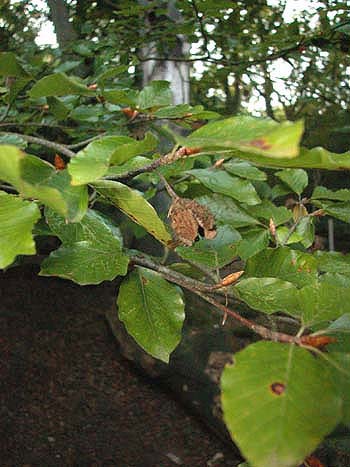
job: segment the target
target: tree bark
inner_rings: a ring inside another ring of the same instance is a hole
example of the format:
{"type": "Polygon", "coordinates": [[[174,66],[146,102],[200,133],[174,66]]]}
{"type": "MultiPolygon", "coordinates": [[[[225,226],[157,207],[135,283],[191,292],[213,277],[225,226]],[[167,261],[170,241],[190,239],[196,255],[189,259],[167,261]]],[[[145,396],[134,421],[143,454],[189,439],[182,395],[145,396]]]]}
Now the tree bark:
{"type": "Polygon", "coordinates": [[[63,49],[71,42],[76,39],[76,34],[72,24],[69,20],[69,14],[67,5],[64,0],[47,0],[55,30],[56,35],[59,46],[63,49]]]}
{"type": "MultiPolygon", "coordinates": [[[[170,82],[170,86],[174,97],[173,103],[176,104],[188,103],[190,98],[189,71],[189,64],[185,62],[168,60],[155,61],[155,60],[144,61],[142,66],[143,76],[143,86],[153,80],[165,80],[170,82]]],[[[186,41],[185,37],[181,35],[177,35],[176,46],[169,52],[169,56],[179,58],[184,57],[189,51],[190,46],[186,41]]],[[[167,17],[174,22],[181,22],[182,18],[175,5],[175,0],[168,0],[167,17]]],[[[157,47],[154,42],[144,46],[142,53],[144,58],[155,56],[157,55],[157,47]]],[[[144,5],[147,4],[148,0],[140,0],[140,3],[144,5]]],[[[153,27],[148,20],[149,29],[153,27]]]]}

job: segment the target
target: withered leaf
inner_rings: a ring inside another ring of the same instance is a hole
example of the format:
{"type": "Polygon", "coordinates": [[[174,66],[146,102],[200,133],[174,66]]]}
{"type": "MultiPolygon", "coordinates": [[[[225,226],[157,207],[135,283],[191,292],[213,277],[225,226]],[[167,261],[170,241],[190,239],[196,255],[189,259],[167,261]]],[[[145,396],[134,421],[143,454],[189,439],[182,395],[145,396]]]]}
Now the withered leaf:
{"type": "Polygon", "coordinates": [[[168,215],[171,221],[171,226],[176,236],[176,239],[186,246],[191,246],[194,242],[200,236],[208,239],[212,239],[216,236],[215,221],[214,217],[207,207],[203,206],[194,200],[177,197],[174,198],[169,210],[168,215]]]}

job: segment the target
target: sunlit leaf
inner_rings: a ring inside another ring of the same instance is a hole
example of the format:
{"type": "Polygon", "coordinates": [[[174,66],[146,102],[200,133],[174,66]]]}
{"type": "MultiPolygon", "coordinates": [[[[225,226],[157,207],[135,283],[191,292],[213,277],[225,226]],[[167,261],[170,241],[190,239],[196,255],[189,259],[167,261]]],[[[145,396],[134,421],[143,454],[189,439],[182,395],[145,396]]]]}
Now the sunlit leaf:
{"type": "Polygon", "coordinates": [[[21,200],[19,197],[0,191],[0,269],[4,268],[12,263],[15,259],[17,255],[26,255],[35,254],[36,250],[32,232],[35,223],[40,217],[40,212],[36,204],[32,202],[21,200]]]}
{"type": "Polygon", "coordinates": [[[259,342],[249,346],[235,355],[233,366],[227,366],[223,372],[221,383],[224,418],[232,437],[246,459],[255,467],[295,467],[309,454],[314,450],[322,439],[335,428],[342,416],[341,398],[333,380],[332,373],[322,359],[317,359],[306,350],[295,346],[270,342],[259,342]]]}

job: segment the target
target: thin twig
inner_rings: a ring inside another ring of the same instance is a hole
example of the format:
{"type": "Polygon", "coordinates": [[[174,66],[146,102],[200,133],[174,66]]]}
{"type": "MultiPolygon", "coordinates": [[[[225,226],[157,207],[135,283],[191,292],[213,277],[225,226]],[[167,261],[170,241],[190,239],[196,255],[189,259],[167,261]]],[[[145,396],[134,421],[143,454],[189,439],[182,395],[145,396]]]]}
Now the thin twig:
{"type": "Polygon", "coordinates": [[[70,158],[72,158],[76,156],[76,154],[69,149],[64,145],[50,141],[47,140],[42,138],[35,137],[23,134],[12,132],[0,132],[0,135],[13,135],[23,139],[24,140],[29,142],[30,143],[37,144],[54,150],[70,158]]]}
{"type": "Polygon", "coordinates": [[[89,144],[89,143],[102,138],[103,136],[104,138],[104,134],[102,134],[92,137],[80,142],[68,145],[65,145],[66,148],[71,149],[76,149],[86,145],[89,144]]]}

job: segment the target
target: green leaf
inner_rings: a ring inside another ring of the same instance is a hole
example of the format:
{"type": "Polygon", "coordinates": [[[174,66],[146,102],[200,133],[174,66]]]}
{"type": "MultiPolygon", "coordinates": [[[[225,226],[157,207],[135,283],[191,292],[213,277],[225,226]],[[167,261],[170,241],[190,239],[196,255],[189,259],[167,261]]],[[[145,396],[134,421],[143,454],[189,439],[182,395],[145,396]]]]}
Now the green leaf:
{"type": "Polygon", "coordinates": [[[303,236],[295,231],[294,230],[291,234],[291,230],[288,227],[282,226],[276,229],[276,238],[279,245],[289,245],[301,242],[303,240],[303,236]]]}
{"type": "Polygon", "coordinates": [[[104,86],[105,82],[119,75],[126,73],[129,67],[129,65],[118,65],[116,66],[110,67],[99,75],[98,76],[96,80],[97,82],[100,86],[104,86]]]}
{"type": "Polygon", "coordinates": [[[40,212],[36,204],[32,202],[24,201],[17,197],[0,191],[0,269],[4,268],[12,263],[15,259],[17,255],[28,255],[35,254],[35,243],[33,239],[32,232],[35,223],[40,217],[40,212]]]}
{"type": "Polygon", "coordinates": [[[137,107],[140,109],[145,109],[162,107],[171,105],[173,97],[170,88],[170,83],[167,81],[153,81],[148,85],[143,88],[139,94],[137,102],[137,107]]]}
{"type": "Polygon", "coordinates": [[[72,177],[72,185],[81,185],[93,182],[104,176],[108,171],[110,164],[122,164],[135,156],[153,150],[157,146],[158,142],[157,138],[148,132],[143,140],[137,141],[131,138],[124,136],[108,136],[92,142],[77,154],[70,162],[68,166],[68,170],[72,177]]]}
{"type": "Polygon", "coordinates": [[[0,145],[8,145],[17,146],[17,148],[24,149],[26,148],[28,144],[22,137],[9,133],[8,134],[4,134],[0,136],[0,145]]]}
{"type": "Polygon", "coordinates": [[[318,283],[306,286],[299,290],[299,294],[300,308],[302,308],[302,315],[301,315],[304,325],[310,326],[319,323],[337,319],[344,314],[350,313],[350,288],[341,287],[325,282],[318,282],[318,283]]]}
{"type": "Polygon", "coordinates": [[[147,132],[143,140],[137,140],[131,139],[131,141],[118,147],[112,155],[111,160],[111,164],[120,164],[124,163],[135,156],[147,153],[153,151],[157,148],[158,144],[158,139],[153,133],[147,132]]]}
{"type": "Polygon", "coordinates": [[[181,295],[176,287],[166,281],[157,273],[138,266],[121,285],[117,301],[119,318],[125,325],[127,330],[143,349],[154,357],[168,363],[170,354],[176,347],[181,339],[181,331],[184,319],[184,303],[181,295]]]}
{"type": "Polygon", "coordinates": [[[172,241],[172,239],[164,224],[159,217],[153,206],[148,203],[139,192],[133,190],[127,186],[114,181],[106,181],[108,180],[94,183],[96,190],[104,197],[108,199],[111,203],[115,205],[135,222],[143,227],[152,235],[163,244],[167,244],[172,241]]]}
{"type": "Polygon", "coordinates": [[[116,90],[107,90],[102,93],[103,97],[109,102],[116,105],[127,105],[133,108],[135,108],[137,104],[138,91],[129,89],[120,89],[116,90]]]}
{"type": "Polygon", "coordinates": [[[217,234],[215,238],[211,240],[202,239],[195,243],[193,246],[189,247],[180,246],[176,248],[176,253],[186,260],[201,264],[209,268],[215,269],[220,268],[231,262],[234,257],[235,245],[241,238],[239,232],[229,225],[219,226],[217,230],[217,234]]]}
{"type": "Polygon", "coordinates": [[[46,210],[46,216],[49,226],[53,233],[59,237],[63,244],[59,249],[51,253],[49,257],[42,262],[40,275],[56,276],[72,280],[80,285],[93,284],[98,284],[105,280],[112,280],[118,275],[126,275],[129,260],[122,250],[122,239],[119,229],[103,216],[95,211],[89,210],[80,223],[66,224],[63,218],[50,210],[46,210]]]}
{"type": "Polygon", "coordinates": [[[336,338],[336,342],[332,343],[327,346],[327,350],[331,352],[337,352],[350,353],[350,313],[348,313],[343,315],[333,322],[324,332],[324,334],[332,336],[336,338]]]}
{"type": "Polygon", "coordinates": [[[341,154],[331,152],[321,147],[316,147],[311,149],[301,148],[298,156],[292,159],[274,159],[266,157],[259,157],[253,154],[246,155],[241,151],[238,157],[250,160],[260,166],[269,167],[294,168],[301,168],[308,169],[315,168],[333,170],[346,170],[350,169],[350,152],[346,152],[341,154]]]}
{"type": "Polygon", "coordinates": [[[0,52],[0,76],[23,77],[29,76],[27,72],[26,72],[13,52],[0,52]]]}
{"type": "Polygon", "coordinates": [[[186,116],[190,113],[192,107],[188,104],[179,104],[179,105],[163,107],[157,110],[154,114],[155,117],[160,118],[165,118],[165,119],[169,118],[171,119],[182,118],[186,116]]]}
{"type": "Polygon", "coordinates": [[[237,243],[234,251],[235,255],[240,256],[242,260],[246,260],[251,257],[257,254],[268,246],[269,240],[270,235],[268,229],[257,229],[250,231],[244,235],[243,239],[237,243]]]}
{"type": "Polygon", "coordinates": [[[125,136],[108,136],[92,142],[83,149],[77,153],[76,157],[72,158],[68,166],[68,170],[72,178],[72,185],[83,185],[94,181],[105,175],[109,166],[111,157],[118,147],[127,144],[135,140],[125,136]]]}
{"type": "Polygon", "coordinates": [[[234,175],[244,178],[252,180],[264,181],[267,180],[267,175],[262,171],[256,167],[252,166],[249,162],[243,161],[239,161],[231,160],[230,162],[226,162],[223,166],[225,170],[234,175]]]}
{"type": "Polygon", "coordinates": [[[277,248],[268,248],[248,260],[246,266],[245,273],[245,277],[276,277],[294,284],[298,287],[303,287],[304,285],[313,284],[316,282],[318,276],[317,271],[317,262],[314,256],[297,250],[293,250],[287,247],[281,247],[277,248]]]}
{"type": "Polygon", "coordinates": [[[264,119],[259,119],[247,116],[238,116],[210,123],[193,132],[189,137],[183,139],[181,144],[190,147],[199,147],[202,151],[225,150],[236,149],[244,154],[264,156],[268,158],[293,158],[297,156],[299,152],[299,144],[303,131],[303,124],[301,121],[292,123],[290,122],[277,123],[272,120],[264,119]]]}
{"type": "Polygon", "coordinates": [[[106,175],[114,175],[119,176],[128,172],[132,170],[138,169],[147,165],[151,162],[148,158],[141,156],[136,156],[121,165],[118,165],[110,166],[107,171],[106,175]]]}
{"type": "Polygon", "coordinates": [[[203,169],[194,169],[186,172],[186,173],[192,175],[200,181],[205,186],[214,192],[223,194],[235,199],[243,203],[250,205],[258,204],[260,200],[253,185],[249,182],[241,179],[237,177],[233,177],[223,170],[203,169]]]}
{"type": "Polygon", "coordinates": [[[61,100],[57,98],[52,96],[47,98],[47,104],[48,102],[50,112],[59,120],[64,120],[68,115],[70,111],[70,110],[61,100]]]}
{"type": "Polygon", "coordinates": [[[210,196],[202,196],[196,199],[198,202],[208,207],[210,211],[214,214],[216,223],[223,224],[228,224],[235,228],[244,227],[258,224],[257,220],[242,209],[238,207],[232,199],[226,196],[218,194],[214,194],[210,196]]]}
{"type": "Polygon", "coordinates": [[[272,218],[276,226],[283,224],[288,221],[292,218],[292,211],[283,206],[277,206],[271,202],[267,200],[263,200],[260,204],[247,208],[247,210],[251,216],[269,221],[272,218]]]}
{"type": "Polygon", "coordinates": [[[281,180],[296,193],[300,196],[308,184],[308,175],[304,170],[300,169],[286,169],[275,174],[281,180]]]}
{"type": "Polygon", "coordinates": [[[325,212],[325,213],[342,221],[348,223],[350,223],[350,202],[322,202],[314,200],[314,204],[322,208],[325,212]]]}
{"type": "Polygon", "coordinates": [[[266,313],[285,312],[294,315],[296,310],[299,308],[298,295],[298,290],[295,285],[277,278],[250,278],[241,280],[238,284],[234,286],[234,290],[238,297],[246,303],[252,308],[266,313]]]}
{"type": "Polygon", "coordinates": [[[42,78],[37,82],[36,82],[29,92],[29,96],[32,98],[37,98],[51,96],[80,95],[92,96],[96,93],[88,89],[88,87],[80,83],[76,78],[70,77],[63,73],[56,73],[49,75],[42,78]]]}
{"type": "Polygon", "coordinates": [[[341,419],[341,399],[329,368],[322,360],[314,358],[312,354],[304,349],[294,346],[272,342],[258,342],[247,347],[235,355],[235,364],[225,368],[221,379],[222,403],[224,418],[232,437],[246,459],[255,467],[295,467],[309,454],[313,451],[326,435],[330,433],[341,419]]]}
{"type": "Polygon", "coordinates": [[[339,252],[333,252],[317,251],[314,256],[316,258],[318,267],[321,272],[325,272],[346,274],[350,275],[350,255],[345,255],[339,252]]]}
{"type": "Polygon", "coordinates": [[[78,187],[71,186],[71,180],[67,170],[57,172],[52,165],[34,156],[26,154],[15,147],[11,146],[0,145],[0,179],[12,184],[23,197],[38,199],[45,205],[50,207],[70,221],[75,222],[79,221],[84,215],[87,208],[88,198],[86,186],[78,187]]]}
{"type": "MultiPolygon", "coordinates": [[[[334,381],[337,381],[337,386],[340,391],[342,398],[342,416],[341,423],[345,424],[350,430],[350,352],[346,353],[333,350],[333,343],[332,346],[326,346],[329,353],[330,362],[336,365],[334,368],[334,381]]],[[[348,334],[348,341],[350,340],[348,334]]]]}
{"type": "Polygon", "coordinates": [[[342,189],[335,191],[330,190],[322,186],[317,186],[314,190],[311,197],[312,200],[323,199],[333,200],[344,201],[350,201],[350,190],[348,189],[342,189]]]}

